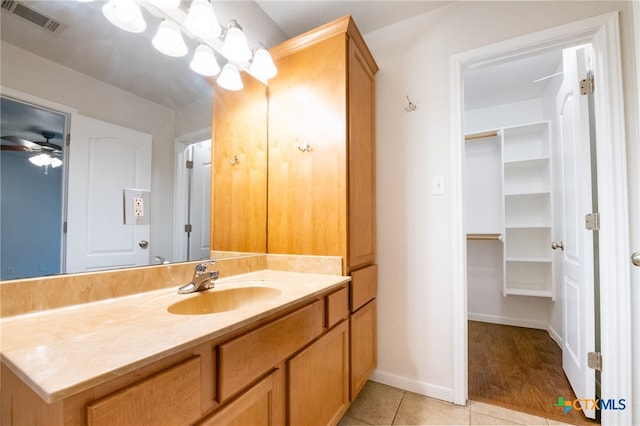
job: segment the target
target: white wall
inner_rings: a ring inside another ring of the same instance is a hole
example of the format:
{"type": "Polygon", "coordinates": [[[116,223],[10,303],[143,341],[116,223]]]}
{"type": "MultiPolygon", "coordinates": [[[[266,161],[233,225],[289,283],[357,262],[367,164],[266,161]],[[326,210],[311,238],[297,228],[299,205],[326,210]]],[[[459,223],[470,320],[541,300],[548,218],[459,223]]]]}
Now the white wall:
{"type": "MultiPolygon", "coordinates": [[[[378,210],[379,320],[378,368],[374,376],[376,380],[453,401],[453,344],[451,276],[453,265],[462,261],[451,257],[451,200],[448,194],[430,196],[431,180],[434,175],[450,176],[450,56],[499,41],[620,9],[624,88],[625,106],[627,119],[635,120],[638,113],[636,93],[630,80],[634,80],[632,20],[629,2],[458,2],[365,35],[368,44],[380,67],[377,77],[377,206],[378,210]],[[408,113],[404,111],[407,94],[418,107],[416,111],[408,113]]],[[[627,124],[627,137],[637,145],[637,132],[627,124]]],[[[632,170],[637,170],[639,159],[631,159],[632,170]]]]}
{"type": "Polygon", "coordinates": [[[175,114],[173,110],[139,97],[93,78],[4,42],[1,43],[1,82],[2,86],[77,109],[83,115],[151,134],[153,142],[152,151],[151,244],[151,259],[158,254],[168,258],[171,257],[172,223],[175,123],[175,114]]]}

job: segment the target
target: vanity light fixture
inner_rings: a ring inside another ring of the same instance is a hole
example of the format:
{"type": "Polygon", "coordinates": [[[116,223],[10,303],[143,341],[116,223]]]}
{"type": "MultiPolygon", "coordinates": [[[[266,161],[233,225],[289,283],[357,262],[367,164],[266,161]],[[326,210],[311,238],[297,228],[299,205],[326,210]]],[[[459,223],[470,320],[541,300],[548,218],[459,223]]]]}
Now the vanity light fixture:
{"type": "MultiPolygon", "coordinates": [[[[199,43],[189,67],[194,71],[207,77],[220,73],[220,66],[216,57],[226,59],[229,67],[224,67],[217,81],[220,86],[230,90],[240,90],[244,87],[238,71],[246,71],[259,80],[266,84],[268,80],[277,74],[277,70],[267,49],[260,42],[252,51],[248,45],[244,32],[236,20],[229,21],[223,30],[217,20],[211,0],[191,0],[188,11],[180,6],[183,0],[109,0],[102,8],[103,14],[112,24],[126,31],[137,33],[145,32],[147,26],[141,8],[145,9],[152,18],[159,16],[162,20],[151,43],[157,50],[169,56],[178,57],[186,55],[189,49],[185,43],[183,34],[199,43]]],[[[90,2],[94,0],[76,0],[80,2],[90,2]]]]}
{"type": "Polygon", "coordinates": [[[178,26],[174,23],[165,19],[160,24],[157,32],[152,41],[152,45],[160,52],[169,56],[176,57],[181,57],[187,54],[188,50],[178,26]]]}
{"type": "Polygon", "coordinates": [[[277,73],[277,69],[274,64],[271,56],[262,43],[258,43],[253,51],[253,58],[249,70],[252,75],[259,76],[263,76],[263,78],[267,80],[273,78],[277,73]]]}
{"type": "Polygon", "coordinates": [[[228,90],[235,91],[241,90],[243,88],[243,84],[237,66],[230,62],[225,64],[219,76],[216,81],[219,86],[228,90]]]}
{"type": "Polygon", "coordinates": [[[215,39],[220,36],[222,30],[217,20],[212,4],[207,0],[194,0],[185,19],[185,25],[188,30],[196,36],[206,40],[215,39]]]}
{"type": "Polygon", "coordinates": [[[139,6],[132,0],[110,0],[103,6],[102,11],[105,17],[114,25],[123,30],[134,33],[140,33],[146,31],[146,23],[143,17],[139,6]]]}
{"type": "Polygon", "coordinates": [[[192,60],[189,67],[196,73],[206,76],[212,76],[218,74],[220,71],[220,67],[215,57],[214,51],[208,46],[204,44],[200,44],[196,49],[192,60]]]}
{"type": "Polygon", "coordinates": [[[153,5],[164,9],[168,9],[169,10],[174,9],[180,6],[181,0],[147,0],[149,3],[153,5]]]}
{"type": "Polygon", "coordinates": [[[222,54],[228,59],[233,62],[243,62],[251,59],[252,53],[248,46],[246,38],[242,29],[235,20],[228,21],[228,23],[223,35],[224,39],[222,47],[222,54]]]}

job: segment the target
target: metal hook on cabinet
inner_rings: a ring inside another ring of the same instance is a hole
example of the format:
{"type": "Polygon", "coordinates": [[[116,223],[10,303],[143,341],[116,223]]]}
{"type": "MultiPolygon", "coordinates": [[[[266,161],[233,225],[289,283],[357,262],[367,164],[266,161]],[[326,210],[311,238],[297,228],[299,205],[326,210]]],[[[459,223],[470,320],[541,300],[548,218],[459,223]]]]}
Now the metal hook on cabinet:
{"type": "Polygon", "coordinates": [[[231,165],[235,165],[240,163],[238,155],[234,155],[233,159],[231,160],[230,161],[231,165]]]}
{"type": "Polygon", "coordinates": [[[300,146],[299,144],[298,149],[302,152],[310,152],[311,150],[311,146],[309,142],[310,141],[305,141],[305,142],[304,146],[300,146]]]}

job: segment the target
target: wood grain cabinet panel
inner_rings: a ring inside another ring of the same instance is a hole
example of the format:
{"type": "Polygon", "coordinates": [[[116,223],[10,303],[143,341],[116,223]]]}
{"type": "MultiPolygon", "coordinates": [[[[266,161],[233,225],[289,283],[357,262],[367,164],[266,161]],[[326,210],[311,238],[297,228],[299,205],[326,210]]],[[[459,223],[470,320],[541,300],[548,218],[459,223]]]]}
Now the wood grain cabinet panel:
{"type": "Polygon", "coordinates": [[[325,327],[328,329],[332,327],[342,320],[347,318],[349,314],[349,302],[348,304],[349,297],[348,288],[345,287],[331,294],[326,297],[326,314],[325,327]]]}
{"type": "Polygon", "coordinates": [[[354,400],[362,388],[377,365],[377,347],[376,300],[374,299],[350,316],[351,340],[350,354],[351,360],[351,400],[354,400]]]}
{"type": "Polygon", "coordinates": [[[224,406],[223,408],[201,422],[197,426],[283,426],[285,417],[284,391],[282,378],[283,374],[280,368],[276,370],[224,406]]]}
{"type": "Polygon", "coordinates": [[[200,357],[194,357],[144,380],[91,403],[87,407],[87,420],[89,426],[128,426],[151,425],[155,426],[185,424],[193,423],[201,417],[201,388],[200,357]]]}
{"type": "Polygon", "coordinates": [[[288,398],[289,420],[290,425],[324,426],[337,424],[349,406],[349,333],[348,322],[344,321],[289,361],[289,387],[288,398]]]}
{"type": "Polygon", "coordinates": [[[377,265],[372,265],[351,273],[352,279],[350,288],[351,292],[350,303],[350,308],[352,312],[354,312],[371,300],[377,296],[377,265]]]}
{"type": "Polygon", "coordinates": [[[324,303],[320,300],[268,324],[219,346],[218,351],[219,366],[218,373],[218,394],[219,402],[224,401],[271,369],[275,365],[282,361],[323,333],[324,303]]]}

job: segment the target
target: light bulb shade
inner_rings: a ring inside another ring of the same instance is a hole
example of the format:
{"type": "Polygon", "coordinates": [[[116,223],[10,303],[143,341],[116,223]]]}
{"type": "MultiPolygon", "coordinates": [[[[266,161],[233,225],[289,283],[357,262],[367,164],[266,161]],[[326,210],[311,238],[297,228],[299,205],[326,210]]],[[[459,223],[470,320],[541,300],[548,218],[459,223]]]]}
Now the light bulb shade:
{"type": "Polygon", "coordinates": [[[157,50],[166,55],[174,57],[182,57],[189,51],[185,43],[179,28],[175,23],[165,20],[163,20],[160,24],[156,34],[152,40],[152,44],[157,50]]]}
{"type": "Polygon", "coordinates": [[[114,25],[123,30],[134,33],[139,33],[146,30],[146,23],[139,7],[133,0],[110,0],[103,6],[102,11],[105,17],[114,25]]]}
{"type": "Polygon", "coordinates": [[[52,163],[52,159],[49,155],[45,153],[40,153],[42,154],[39,154],[29,158],[29,161],[33,164],[40,167],[49,165],[52,163]]]}
{"type": "Polygon", "coordinates": [[[60,159],[53,157],[51,159],[51,164],[50,164],[52,168],[56,168],[61,166],[63,163],[60,159]]]}
{"type": "Polygon", "coordinates": [[[196,49],[192,60],[190,64],[190,68],[197,73],[206,76],[212,76],[217,74],[220,72],[220,68],[215,57],[214,51],[208,45],[201,44],[196,49]]]}
{"type": "Polygon", "coordinates": [[[231,61],[238,62],[248,61],[251,57],[251,52],[248,46],[246,38],[241,28],[234,19],[228,23],[222,49],[222,54],[231,61]]]}
{"type": "Polygon", "coordinates": [[[226,63],[223,68],[222,71],[216,81],[219,86],[223,88],[228,90],[235,91],[242,90],[243,86],[239,71],[236,65],[230,63],[226,63]]]}
{"type": "Polygon", "coordinates": [[[216,39],[221,33],[221,28],[217,21],[212,4],[207,0],[194,0],[187,16],[185,19],[185,25],[190,32],[197,37],[204,39],[216,39]]]}
{"type": "Polygon", "coordinates": [[[274,77],[277,73],[277,69],[274,64],[270,54],[264,47],[260,45],[255,51],[251,65],[249,69],[250,73],[259,79],[265,81],[269,79],[274,77]]]}
{"type": "Polygon", "coordinates": [[[147,0],[147,2],[155,6],[165,9],[174,9],[180,6],[181,0],[147,0]]]}

